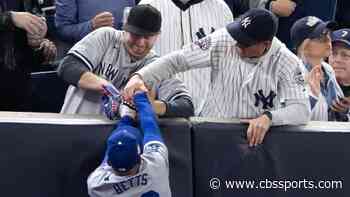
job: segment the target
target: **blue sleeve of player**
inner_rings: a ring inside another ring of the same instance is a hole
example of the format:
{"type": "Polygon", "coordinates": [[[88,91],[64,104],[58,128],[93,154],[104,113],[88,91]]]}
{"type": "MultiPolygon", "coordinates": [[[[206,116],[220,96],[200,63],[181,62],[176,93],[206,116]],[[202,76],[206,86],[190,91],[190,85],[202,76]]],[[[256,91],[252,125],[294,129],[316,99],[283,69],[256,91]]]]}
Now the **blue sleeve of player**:
{"type": "Polygon", "coordinates": [[[139,115],[139,119],[141,128],[144,133],[144,139],[143,144],[146,144],[151,141],[158,141],[163,143],[163,141],[158,124],[156,118],[155,111],[154,113],[153,108],[149,101],[147,96],[145,92],[141,93],[139,93],[135,94],[134,98],[134,102],[136,106],[139,115]]]}
{"type": "Polygon", "coordinates": [[[132,126],[134,125],[134,121],[131,117],[127,116],[123,116],[125,117],[122,117],[116,126],[117,126],[110,135],[107,141],[107,148],[105,152],[105,155],[102,163],[107,162],[108,157],[107,154],[108,151],[110,147],[109,148],[110,141],[113,141],[114,137],[119,130],[117,129],[124,126],[132,126]]]}

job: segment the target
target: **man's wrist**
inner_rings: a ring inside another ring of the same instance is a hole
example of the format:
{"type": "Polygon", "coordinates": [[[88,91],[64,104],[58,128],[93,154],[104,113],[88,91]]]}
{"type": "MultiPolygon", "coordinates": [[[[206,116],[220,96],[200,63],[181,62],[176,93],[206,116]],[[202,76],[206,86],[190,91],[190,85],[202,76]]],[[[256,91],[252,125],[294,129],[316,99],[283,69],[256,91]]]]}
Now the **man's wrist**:
{"type": "Polygon", "coordinates": [[[166,112],[167,106],[165,102],[161,100],[155,100],[153,103],[153,105],[155,109],[156,114],[160,115],[161,116],[165,114],[166,112]]]}
{"type": "Polygon", "coordinates": [[[136,72],[132,74],[131,75],[129,79],[130,79],[134,77],[136,77],[142,80],[143,80],[142,76],[140,74],[136,72]]]}
{"type": "Polygon", "coordinates": [[[271,112],[270,111],[266,111],[262,113],[264,114],[262,115],[265,115],[270,121],[272,123],[273,116],[271,112]]]}

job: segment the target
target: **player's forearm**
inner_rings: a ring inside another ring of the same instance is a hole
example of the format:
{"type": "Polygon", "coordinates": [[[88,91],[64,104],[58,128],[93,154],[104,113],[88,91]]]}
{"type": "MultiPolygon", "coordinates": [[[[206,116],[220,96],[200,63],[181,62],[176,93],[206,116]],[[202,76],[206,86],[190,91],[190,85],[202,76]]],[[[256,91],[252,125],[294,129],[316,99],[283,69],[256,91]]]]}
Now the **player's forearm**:
{"type": "Polygon", "coordinates": [[[151,141],[159,141],[163,142],[160,131],[157,121],[156,116],[146,94],[147,93],[139,93],[134,96],[134,102],[138,112],[138,115],[141,128],[144,133],[144,144],[146,144],[151,141]]]}
{"type": "Polygon", "coordinates": [[[275,125],[294,125],[307,124],[307,123],[310,119],[311,114],[310,105],[308,99],[304,99],[304,100],[291,101],[287,101],[286,103],[286,107],[278,109],[274,111],[271,111],[272,115],[272,124],[275,125]]]}

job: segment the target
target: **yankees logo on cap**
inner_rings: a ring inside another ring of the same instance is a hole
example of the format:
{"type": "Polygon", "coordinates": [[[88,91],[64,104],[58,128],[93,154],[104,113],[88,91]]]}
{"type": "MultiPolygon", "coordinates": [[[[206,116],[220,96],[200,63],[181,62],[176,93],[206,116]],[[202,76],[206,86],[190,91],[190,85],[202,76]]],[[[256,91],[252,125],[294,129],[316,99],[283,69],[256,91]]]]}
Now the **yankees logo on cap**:
{"type": "Polygon", "coordinates": [[[251,20],[250,17],[248,17],[244,18],[241,22],[241,24],[244,28],[248,28],[246,27],[251,24],[251,20]]]}
{"type": "Polygon", "coordinates": [[[265,9],[251,9],[245,13],[241,18],[231,23],[226,26],[228,33],[242,46],[247,46],[245,47],[251,46],[259,42],[264,41],[271,41],[277,32],[277,19],[275,15],[269,11],[265,9]]]}

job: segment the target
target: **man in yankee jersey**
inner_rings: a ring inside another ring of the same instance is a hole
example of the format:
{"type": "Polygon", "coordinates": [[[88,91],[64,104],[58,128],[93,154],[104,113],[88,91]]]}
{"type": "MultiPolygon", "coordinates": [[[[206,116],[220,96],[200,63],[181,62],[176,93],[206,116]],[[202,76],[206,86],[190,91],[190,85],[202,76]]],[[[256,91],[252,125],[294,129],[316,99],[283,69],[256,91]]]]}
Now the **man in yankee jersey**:
{"type": "MultiPolygon", "coordinates": [[[[225,26],[229,23],[233,21],[233,17],[229,8],[223,0],[141,0],[139,4],[149,4],[158,9],[161,13],[163,18],[161,28],[161,33],[158,40],[155,42],[154,47],[155,52],[161,56],[163,56],[181,48],[187,44],[196,41],[225,26]]],[[[189,70],[183,73],[177,73],[176,78],[180,79],[186,86],[192,98],[196,116],[200,116],[201,111],[204,107],[205,101],[208,96],[210,84],[212,77],[212,69],[209,67],[192,70],[189,70]]]]}
{"type": "MultiPolygon", "coordinates": [[[[63,60],[58,70],[59,75],[70,85],[67,91],[64,103],[60,113],[69,114],[104,114],[101,105],[101,98],[104,93],[104,87],[113,87],[120,91],[131,74],[153,61],[157,58],[156,54],[151,50],[155,42],[159,36],[161,25],[161,14],[157,9],[149,5],[138,5],[131,9],[122,31],[116,30],[110,27],[102,27],[89,34],[74,46],[63,60]]],[[[171,79],[169,81],[161,83],[158,87],[155,87],[156,96],[156,100],[152,100],[152,104],[157,114],[162,116],[171,117],[187,117],[193,115],[193,107],[191,98],[183,84],[179,80],[171,79]]]]}
{"type": "Polygon", "coordinates": [[[275,37],[277,30],[277,18],[270,11],[263,9],[251,9],[235,21],[196,42],[186,46],[182,50],[174,52],[155,61],[135,73],[130,79],[124,90],[124,94],[127,100],[133,95],[135,88],[141,85],[152,87],[152,84],[168,78],[177,73],[192,69],[204,67],[212,67],[213,79],[207,99],[200,115],[204,117],[227,118],[238,118],[250,124],[247,130],[247,140],[250,146],[255,146],[262,143],[271,125],[297,125],[307,123],[310,118],[310,104],[305,86],[302,62],[275,37]]]}
{"type": "Polygon", "coordinates": [[[88,192],[91,197],[161,197],[171,197],[171,193],[169,183],[169,173],[168,150],[164,143],[157,123],[155,114],[149,101],[146,93],[138,91],[134,96],[133,100],[137,110],[141,131],[134,126],[134,120],[136,116],[136,112],[127,105],[122,104],[119,109],[121,118],[117,128],[112,133],[108,139],[105,157],[102,163],[88,178],[88,192]],[[144,133],[142,138],[141,130],[144,133]]]}

